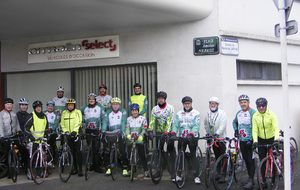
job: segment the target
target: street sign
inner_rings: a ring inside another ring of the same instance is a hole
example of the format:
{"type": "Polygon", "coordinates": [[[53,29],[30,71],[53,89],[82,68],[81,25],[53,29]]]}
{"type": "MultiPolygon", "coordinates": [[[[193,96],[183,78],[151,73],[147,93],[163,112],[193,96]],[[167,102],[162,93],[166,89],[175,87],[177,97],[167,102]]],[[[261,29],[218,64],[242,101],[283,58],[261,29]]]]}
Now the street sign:
{"type": "MultiPolygon", "coordinates": [[[[290,14],[290,13],[293,3],[294,0],[285,0],[285,7],[286,11],[285,9],[286,17],[286,21],[287,21],[290,14]]],[[[278,10],[280,9],[278,6],[278,1],[280,0],[273,0],[274,3],[278,10]]]]}
{"type": "MultiPolygon", "coordinates": [[[[298,25],[297,21],[293,20],[286,22],[286,35],[292,35],[297,33],[298,31],[298,25]]],[[[280,24],[276,24],[275,27],[275,35],[277,38],[280,37],[280,24]]]]}
{"type": "Polygon", "coordinates": [[[195,37],[193,41],[194,43],[194,55],[208,55],[219,54],[219,38],[216,36],[212,37],[196,38],[195,37]]]}
{"type": "Polygon", "coordinates": [[[234,38],[221,37],[220,48],[221,54],[226,55],[239,55],[239,47],[238,40],[234,38]]]}

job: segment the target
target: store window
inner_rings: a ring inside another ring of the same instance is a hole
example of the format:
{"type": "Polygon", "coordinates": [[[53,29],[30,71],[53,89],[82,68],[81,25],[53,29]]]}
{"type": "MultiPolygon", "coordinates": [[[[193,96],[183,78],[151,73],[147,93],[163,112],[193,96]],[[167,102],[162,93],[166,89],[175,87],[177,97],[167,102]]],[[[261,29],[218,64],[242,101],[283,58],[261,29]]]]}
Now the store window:
{"type": "Polygon", "coordinates": [[[268,62],[259,61],[241,60],[237,60],[236,64],[237,72],[237,79],[240,80],[281,80],[281,65],[280,63],[268,62]]]}

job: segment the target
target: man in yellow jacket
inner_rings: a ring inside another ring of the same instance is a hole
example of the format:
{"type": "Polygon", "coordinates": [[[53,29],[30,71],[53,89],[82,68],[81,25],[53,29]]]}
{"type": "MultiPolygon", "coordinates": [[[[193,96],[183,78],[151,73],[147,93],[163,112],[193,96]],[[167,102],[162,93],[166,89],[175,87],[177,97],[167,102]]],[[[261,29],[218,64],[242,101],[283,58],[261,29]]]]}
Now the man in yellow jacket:
{"type": "MultiPolygon", "coordinates": [[[[256,104],[258,111],[253,115],[252,122],[252,130],[253,142],[253,146],[254,148],[259,147],[258,148],[259,156],[260,160],[261,160],[266,157],[268,150],[267,148],[262,146],[257,147],[259,146],[257,145],[262,145],[273,144],[275,140],[279,140],[279,129],[277,117],[273,112],[266,108],[268,103],[266,99],[264,98],[259,98],[256,100],[256,104]]],[[[264,178],[264,174],[262,174],[263,178],[262,185],[264,189],[267,188],[266,179],[264,178]]],[[[265,171],[265,167],[264,165],[261,171],[265,171]]]]}
{"type": "Polygon", "coordinates": [[[68,144],[71,150],[74,160],[74,164],[72,173],[73,175],[78,173],[78,176],[83,176],[82,169],[82,156],[81,152],[82,146],[82,140],[77,138],[82,121],[82,114],[80,110],[76,109],[75,108],[76,100],[72,98],[69,98],[67,102],[67,109],[62,112],[60,125],[63,132],[64,133],[68,132],[71,136],[68,140],[68,144]]]}

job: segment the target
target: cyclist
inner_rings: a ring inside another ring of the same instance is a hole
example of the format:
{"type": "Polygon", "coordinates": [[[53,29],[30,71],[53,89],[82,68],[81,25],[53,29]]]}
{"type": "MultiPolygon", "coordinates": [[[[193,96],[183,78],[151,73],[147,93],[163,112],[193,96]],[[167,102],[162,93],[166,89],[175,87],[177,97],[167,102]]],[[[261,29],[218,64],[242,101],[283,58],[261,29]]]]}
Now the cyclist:
{"type": "MultiPolygon", "coordinates": [[[[253,148],[254,146],[254,148],[258,147],[259,159],[261,160],[266,157],[268,150],[266,147],[259,147],[258,146],[258,145],[262,145],[273,144],[275,140],[279,140],[279,130],[277,117],[274,112],[270,111],[267,107],[268,103],[266,99],[266,98],[261,97],[256,100],[256,104],[258,111],[253,115],[252,122],[253,148]]],[[[267,185],[264,180],[262,183],[263,188],[267,188],[267,185]]],[[[262,166],[262,172],[265,171],[265,166],[262,166]]],[[[261,175],[264,176],[264,174],[261,175]]]]}
{"type": "Polygon", "coordinates": [[[50,139],[49,137],[48,142],[51,147],[53,151],[53,154],[54,161],[55,165],[58,159],[58,155],[56,151],[56,146],[57,130],[59,123],[59,117],[57,113],[53,111],[55,110],[54,109],[55,103],[51,100],[46,103],[47,106],[47,110],[45,111],[44,112],[47,117],[48,123],[49,124],[48,128],[50,135],[50,139]]]}
{"type": "Polygon", "coordinates": [[[57,90],[57,96],[53,98],[54,104],[55,102],[54,111],[58,114],[59,120],[60,118],[62,113],[66,108],[66,104],[68,100],[68,98],[64,97],[64,87],[58,87],[57,90]]]}
{"type": "Polygon", "coordinates": [[[253,116],[256,111],[253,109],[249,107],[250,103],[250,100],[248,96],[244,94],[243,94],[238,97],[238,101],[241,108],[237,113],[233,121],[233,127],[235,132],[234,135],[235,137],[239,138],[240,143],[240,147],[242,154],[243,158],[245,161],[248,173],[249,178],[245,181],[241,182],[241,183],[245,189],[252,189],[254,185],[254,181],[255,167],[254,168],[255,162],[252,155],[253,155],[253,151],[252,146],[253,142],[252,131],[252,120],[253,116]]]}
{"type": "MultiPolygon", "coordinates": [[[[48,127],[48,123],[46,115],[42,112],[42,107],[43,105],[41,101],[37,100],[33,102],[32,106],[34,110],[32,113],[30,113],[29,117],[24,126],[25,132],[27,136],[30,140],[31,148],[31,153],[32,153],[38,148],[39,142],[36,141],[37,137],[38,138],[44,137],[44,133],[45,131],[48,127]]],[[[31,179],[31,175],[29,169],[27,172],[27,178],[30,179],[31,179]]]]}
{"type": "Polygon", "coordinates": [[[107,86],[105,84],[101,84],[99,87],[99,91],[100,95],[96,97],[96,100],[105,110],[106,111],[111,108],[111,101],[112,97],[109,95],[107,95],[107,86]]]}
{"type": "MultiPolygon", "coordinates": [[[[81,108],[81,112],[83,116],[83,118],[82,122],[85,123],[85,130],[86,134],[95,134],[99,135],[101,130],[101,123],[105,114],[104,108],[96,103],[96,94],[92,93],[88,95],[88,105],[81,108]]],[[[91,170],[94,170],[99,173],[102,172],[100,168],[100,162],[98,154],[98,151],[100,147],[100,140],[98,137],[94,136],[87,136],[87,144],[89,145],[92,139],[93,143],[92,152],[93,156],[93,160],[94,166],[91,166],[91,170]]]]}
{"type": "Polygon", "coordinates": [[[187,96],[186,96],[182,98],[183,110],[180,111],[176,114],[174,124],[172,129],[171,138],[171,139],[175,137],[178,132],[179,132],[179,136],[189,138],[190,142],[189,143],[185,142],[179,142],[178,147],[181,147],[181,143],[185,143],[183,145],[183,150],[185,150],[188,144],[191,155],[193,168],[194,167],[195,168],[194,179],[195,184],[200,184],[201,182],[199,176],[199,164],[196,159],[196,149],[198,144],[198,140],[193,137],[198,137],[200,126],[201,119],[200,118],[200,114],[197,110],[193,109],[192,104],[193,101],[191,97],[187,96]]]}
{"type": "Polygon", "coordinates": [[[29,116],[29,113],[27,112],[28,108],[28,102],[26,98],[21,98],[18,103],[19,105],[19,111],[15,114],[17,115],[21,130],[24,132],[24,127],[25,123],[27,120],[29,116]]]}
{"type": "Polygon", "coordinates": [[[68,140],[68,144],[71,150],[74,160],[72,175],[78,174],[79,177],[83,176],[82,169],[82,156],[81,151],[82,143],[81,139],[80,139],[76,141],[78,135],[81,127],[82,119],[82,115],[80,110],[76,109],[75,108],[76,104],[76,100],[72,98],[69,98],[67,102],[67,109],[62,112],[60,124],[63,133],[68,133],[70,134],[70,138],[68,140]]]}
{"type": "MultiPolygon", "coordinates": [[[[152,140],[153,138],[153,129],[155,125],[157,120],[156,134],[158,135],[162,135],[162,139],[165,139],[169,134],[172,130],[172,126],[174,118],[175,112],[174,107],[166,102],[167,97],[167,93],[163,91],[161,91],[157,93],[157,101],[158,105],[155,106],[152,110],[151,114],[151,118],[148,131],[149,139],[152,140]]],[[[163,158],[164,160],[164,166],[168,163],[170,175],[171,175],[171,179],[174,183],[175,181],[175,173],[174,169],[176,154],[174,146],[174,141],[168,141],[167,148],[167,149],[168,153],[164,154],[163,158]],[[169,152],[170,155],[168,160],[168,154],[169,152]]],[[[163,146],[163,143],[161,143],[161,146],[163,146]]]]}
{"type": "MultiPolygon", "coordinates": [[[[115,97],[111,99],[111,104],[112,108],[107,111],[105,116],[103,120],[103,126],[102,131],[104,135],[107,130],[109,131],[113,131],[118,130],[121,134],[119,137],[118,146],[120,154],[120,159],[122,164],[123,172],[123,176],[129,176],[127,169],[128,161],[126,153],[126,139],[122,137],[125,133],[126,124],[127,116],[126,110],[122,108],[120,108],[121,103],[121,99],[117,97],[115,97]]],[[[107,167],[108,169],[106,173],[107,177],[111,174],[111,170],[107,167]]],[[[108,145],[105,141],[104,144],[104,150],[106,150],[106,147],[112,145],[108,145]]],[[[105,165],[108,166],[108,162],[107,159],[105,165]]],[[[109,158],[109,155],[104,157],[109,158]]]]}
{"type": "Polygon", "coordinates": [[[142,88],[141,84],[137,83],[133,86],[135,94],[136,95],[131,96],[129,100],[128,105],[129,113],[131,113],[131,112],[130,108],[131,104],[138,104],[140,108],[139,111],[140,109],[139,115],[141,115],[145,116],[148,108],[148,100],[146,96],[142,94],[141,93],[141,88],[142,88]]]}
{"type": "Polygon", "coordinates": [[[126,127],[125,134],[127,137],[127,144],[128,156],[130,156],[131,152],[132,144],[132,140],[131,142],[132,137],[137,138],[137,142],[136,147],[137,147],[139,156],[142,162],[143,167],[144,171],[144,176],[146,177],[150,177],[150,174],[148,170],[147,161],[144,147],[143,138],[144,135],[148,127],[147,125],[147,121],[145,116],[140,116],[139,113],[139,105],[137,104],[132,104],[130,107],[132,116],[128,117],[126,127]]]}
{"type": "MultiPolygon", "coordinates": [[[[222,138],[226,137],[227,117],[225,112],[219,108],[220,100],[216,97],[211,97],[209,100],[209,109],[210,109],[207,113],[204,120],[204,125],[206,132],[208,136],[213,136],[216,138],[222,138]]],[[[226,150],[226,148],[225,144],[221,142],[217,142],[217,146],[213,145],[213,149],[215,156],[216,161],[220,156],[224,154],[226,150]]],[[[220,183],[225,182],[225,178],[223,178],[220,174],[216,175],[216,181],[217,179],[220,183]]]]}
{"type": "MultiPolygon", "coordinates": [[[[14,101],[10,98],[6,98],[5,100],[4,98],[4,108],[0,113],[0,132],[1,142],[5,137],[7,138],[19,131],[21,131],[20,126],[18,121],[17,116],[12,110],[14,101]]],[[[10,149],[10,145],[8,141],[4,141],[6,142],[1,143],[6,151],[6,157],[7,157],[9,152],[8,150],[10,149]]],[[[12,177],[11,176],[9,172],[8,174],[8,178],[12,177]]],[[[6,159],[7,161],[9,160],[7,159],[6,159]]]]}

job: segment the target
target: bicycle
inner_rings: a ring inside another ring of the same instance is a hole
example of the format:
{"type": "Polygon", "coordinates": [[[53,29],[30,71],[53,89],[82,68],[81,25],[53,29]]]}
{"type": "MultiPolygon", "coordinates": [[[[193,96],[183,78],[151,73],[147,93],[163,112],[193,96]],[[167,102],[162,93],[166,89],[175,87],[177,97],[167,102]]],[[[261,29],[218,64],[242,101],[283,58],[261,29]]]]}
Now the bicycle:
{"type": "Polygon", "coordinates": [[[49,175],[52,173],[53,169],[53,163],[52,165],[53,158],[50,149],[50,145],[46,143],[47,139],[42,137],[41,137],[35,140],[38,141],[39,141],[37,150],[33,153],[30,159],[30,168],[31,176],[33,180],[36,184],[40,184],[43,183],[47,175],[47,171],[49,175]],[[43,145],[46,148],[44,149],[43,150],[43,145]]]}
{"type": "Polygon", "coordinates": [[[131,137],[132,144],[131,153],[129,161],[130,165],[130,179],[132,183],[134,176],[135,172],[136,174],[137,160],[137,149],[136,144],[137,138],[136,133],[133,133],[131,137]]]}
{"type": "MultiPolygon", "coordinates": [[[[180,189],[184,186],[186,178],[187,172],[188,166],[187,168],[189,161],[188,163],[186,159],[189,157],[186,158],[187,154],[184,150],[184,143],[190,143],[190,139],[189,139],[186,137],[177,137],[176,139],[181,145],[182,146],[178,147],[178,155],[176,156],[175,165],[175,176],[176,176],[175,180],[176,186],[180,189]],[[178,179],[177,177],[178,175],[178,179]]],[[[201,175],[203,166],[203,161],[201,149],[197,146],[196,149],[196,160],[198,168],[199,169],[195,168],[193,169],[197,170],[193,172],[199,172],[198,177],[201,175]]],[[[198,140],[201,139],[203,138],[194,138],[198,140]]]]}
{"type": "Polygon", "coordinates": [[[86,160],[85,176],[85,180],[88,180],[89,176],[89,172],[91,167],[93,163],[93,155],[92,151],[93,141],[93,137],[99,137],[98,133],[97,135],[92,133],[90,134],[85,134],[86,136],[90,136],[91,138],[88,148],[88,150],[86,160]]]}
{"type": "Polygon", "coordinates": [[[212,154],[211,149],[214,144],[214,137],[212,136],[206,136],[202,138],[206,140],[206,144],[205,155],[206,155],[204,167],[205,180],[205,184],[207,188],[210,186],[211,181],[211,177],[213,169],[213,165],[214,165],[215,158],[211,156],[212,154]]]}
{"type": "Polygon", "coordinates": [[[8,169],[7,160],[6,153],[3,147],[0,144],[0,178],[6,177],[5,176],[7,173],[8,169]]]}
{"type": "MultiPolygon", "coordinates": [[[[268,150],[269,148],[267,156],[263,159],[261,160],[259,168],[257,180],[258,180],[258,184],[260,189],[267,189],[265,188],[277,190],[278,188],[279,182],[279,178],[281,177],[283,178],[284,169],[283,164],[283,153],[282,151],[278,149],[278,143],[274,143],[270,145],[258,145],[258,147],[266,147],[268,150]]],[[[291,155],[291,163],[290,167],[291,175],[291,183],[292,185],[293,181],[295,173],[295,169],[293,159],[291,155]]],[[[254,152],[258,153],[257,151],[254,152]]]]}
{"type": "MultiPolygon", "coordinates": [[[[69,179],[71,175],[73,168],[73,156],[71,152],[70,148],[68,145],[68,139],[70,136],[71,135],[67,132],[60,135],[56,138],[57,141],[61,141],[61,136],[63,136],[63,144],[60,148],[59,151],[59,155],[58,170],[59,176],[62,182],[67,182],[69,179]]],[[[80,138],[78,137],[77,137],[76,141],[80,138]]]]}
{"type": "Polygon", "coordinates": [[[227,189],[225,190],[229,189],[232,184],[234,178],[237,183],[240,180],[243,175],[247,175],[247,172],[245,164],[243,160],[240,152],[240,148],[238,146],[238,138],[233,138],[231,139],[227,137],[225,138],[220,138],[217,140],[223,141],[227,141],[228,145],[227,152],[219,157],[216,161],[214,165],[213,176],[213,182],[215,189],[220,190],[227,189]],[[231,146],[232,142],[234,142],[234,146],[231,146]]]}
{"type": "Polygon", "coordinates": [[[107,144],[111,145],[110,152],[110,157],[109,164],[110,164],[109,168],[111,171],[111,176],[113,180],[116,180],[117,176],[116,177],[117,172],[118,158],[118,144],[120,134],[119,130],[114,130],[116,131],[107,131],[105,132],[105,136],[104,138],[107,144]]]}
{"type": "MultiPolygon", "coordinates": [[[[296,141],[294,137],[290,137],[290,153],[293,159],[295,165],[297,164],[298,154],[298,146],[296,141]]],[[[284,133],[281,129],[280,132],[279,131],[281,137],[284,137],[284,133]]],[[[280,142],[283,148],[283,140],[280,140],[280,142]]]]}

